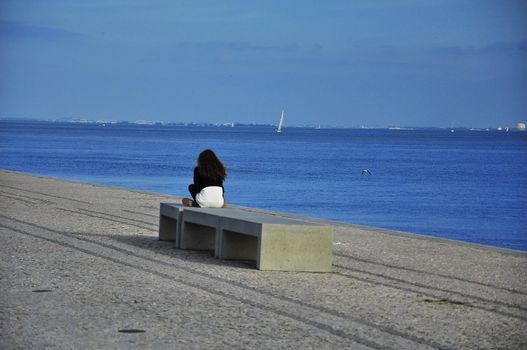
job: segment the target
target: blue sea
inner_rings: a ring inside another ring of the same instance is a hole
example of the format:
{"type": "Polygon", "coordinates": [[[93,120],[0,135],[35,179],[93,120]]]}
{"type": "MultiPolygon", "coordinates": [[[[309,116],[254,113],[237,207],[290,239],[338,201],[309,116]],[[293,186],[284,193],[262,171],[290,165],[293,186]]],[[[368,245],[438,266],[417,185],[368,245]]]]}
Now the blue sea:
{"type": "Polygon", "coordinates": [[[206,148],[213,148],[228,168],[229,174],[225,184],[227,200],[233,204],[294,213],[322,218],[527,251],[527,132],[448,130],[315,129],[307,128],[286,128],[283,133],[276,133],[272,127],[254,126],[214,127],[119,124],[95,124],[16,121],[0,121],[0,168],[106,185],[151,191],[187,197],[187,186],[191,181],[197,155],[206,148]],[[362,173],[362,169],[369,169],[371,175],[362,173]]]}

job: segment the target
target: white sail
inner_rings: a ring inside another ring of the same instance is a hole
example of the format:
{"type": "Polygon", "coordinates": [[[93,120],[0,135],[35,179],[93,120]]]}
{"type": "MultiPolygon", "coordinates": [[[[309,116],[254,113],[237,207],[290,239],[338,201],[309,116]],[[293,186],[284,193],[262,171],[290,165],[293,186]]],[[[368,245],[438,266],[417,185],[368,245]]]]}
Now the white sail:
{"type": "Polygon", "coordinates": [[[282,130],[284,119],[284,110],[282,110],[281,116],[278,127],[276,131],[277,131],[279,134],[282,130]]]}

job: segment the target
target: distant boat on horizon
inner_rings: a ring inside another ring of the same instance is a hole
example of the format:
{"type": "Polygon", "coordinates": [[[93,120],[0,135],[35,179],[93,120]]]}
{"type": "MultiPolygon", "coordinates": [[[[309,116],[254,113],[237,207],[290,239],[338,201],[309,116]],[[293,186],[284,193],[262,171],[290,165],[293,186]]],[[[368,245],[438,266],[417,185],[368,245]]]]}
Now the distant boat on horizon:
{"type": "Polygon", "coordinates": [[[277,133],[281,133],[282,131],[284,119],[284,110],[282,109],[281,115],[277,130],[276,131],[277,133]]]}

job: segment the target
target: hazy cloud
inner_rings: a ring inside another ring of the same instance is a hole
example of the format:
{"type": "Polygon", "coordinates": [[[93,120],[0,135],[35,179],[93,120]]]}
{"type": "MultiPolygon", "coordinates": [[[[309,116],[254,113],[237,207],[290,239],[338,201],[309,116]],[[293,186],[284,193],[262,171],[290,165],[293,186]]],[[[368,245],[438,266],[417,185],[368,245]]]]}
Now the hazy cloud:
{"type": "Polygon", "coordinates": [[[443,54],[455,56],[487,55],[500,54],[522,54],[527,53],[527,40],[523,40],[516,42],[496,42],[481,46],[447,46],[435,49],[434,51],[443,54]]]}
{"type": "Polygon", "coordinates": [[[208,50],[220,50],[242,52],[258,51],[259,52],[292,52],[300,50],[300,46],[296,44],[282,45],[261,45],[240,41],[233,41],[229,42],[221,41],[210,41],[206,42],[182,42],[177,45],[181,48],[187,49],[208,50]]]}
{"type": "Polygon", "coordinates": [[[0,20],[0,38],[25,39],[37,39],[49,41],[68,40],[74,40],[82,38],[84,35],[80,33],[58,28],[36,26],[14,21],[0,20]]]}

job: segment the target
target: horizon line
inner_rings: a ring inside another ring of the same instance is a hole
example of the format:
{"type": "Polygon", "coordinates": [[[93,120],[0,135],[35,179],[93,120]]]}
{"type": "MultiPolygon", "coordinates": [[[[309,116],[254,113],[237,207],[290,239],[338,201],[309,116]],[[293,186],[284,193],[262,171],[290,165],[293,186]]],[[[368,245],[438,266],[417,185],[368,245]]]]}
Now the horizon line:
{"type": "MultiPolygon", "coordinates": [[[[148,126],[195,126],[208,127],[206,126],[221,127],[249,126],[264,127],[276,127],[277,124],[249,122],[205,122],[201,121],[185,122],[145,120],[134,120],[136,121],[122,120],[91,119],[79,117],[50,119],[45,119],[21,117],[0,117],[0,121],[41,122],[58,123],[87,124],[107,124],[111,125],[116,124],[128,124],[148,126]]],[[[404,125],[358,125],[352,126],[321,124],[287,125],[283,128],[301,128],[324,129],[372,129],[409,130],[438,129],[465,130],[496,130],[500,131],[515,130],[526,130],[520,126],[525,122],[519,122],[514,126],[488,126],[484,127],[466,126],[459,126],[455,127],[449,126],[426,126],[404,125]]]]}

